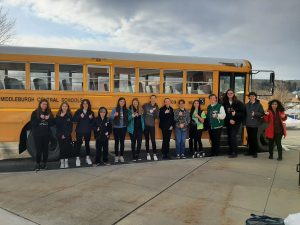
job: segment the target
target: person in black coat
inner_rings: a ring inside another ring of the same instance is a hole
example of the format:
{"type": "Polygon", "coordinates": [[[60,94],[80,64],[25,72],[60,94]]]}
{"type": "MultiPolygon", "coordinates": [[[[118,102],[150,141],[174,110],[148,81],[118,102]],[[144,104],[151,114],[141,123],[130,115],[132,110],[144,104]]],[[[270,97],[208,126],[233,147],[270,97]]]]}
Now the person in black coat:
{"type": "Polygon", "coordinates": [[[245,115],[245,108],[243,103],[237,99],[233,90],[232,89],[228,89],[225,94],[224,98],[223,99],[223,106],[225,110],[226,114],[225,121],[225,125],[227,128],[229,151],[228,153],[230,158],[238,157],[237,156],[237,134],[244,119],[245,115]]]}
{"type": "Polygon", "coordinates": [[[162,131],[163,138],[162,147],[163,159],[167,159],[168,157],[170,144],[170,140],[173,128],[174,128],[175,124],[174,115],[174,111],[172,107],[170,106],[171,102],[170,98],[165,98],[164,103],[165,105],[160,109],[159,114],[159,120],[160,118],[159,126],[162,131]]]}
{"type": "Polygon", "coordinates": [[[75,147],[77,154],[76,161],[76,165],[77,167],[81,165],[80,156],[80,152],[81,146],[84,140],[85,144],[86,156],[86,162],[88,165],[92,165],[92,162],[90,158],[90,144],[91,132],[93,128],[94,114],[94,113],[91,108],[91,104],[89,100],[84,98],[81,102],[80,109],[77,110],[73,118],[73,121],[77,123],[76,130],[76,140],[75,147]]]}
{"type": "Polygon", "coordinates": [[[112,133],[112,125],[110,121],[107,116],[108,112],[106,108],[104,107],[100,107],[98,112],[98,116],[94,121],[94,134],[96,141],[96,152],[95,163],[98,167],[100,165],[101,157],[102,154],[103,156],[103,162],[105,165],[109,165],[108,160],[108,147],[110,134],[112,133]]]}
{"type": "Polygon", "coordinates": [[[73,125],[72,116],[69,104],[67,102],[63,102],[60,106],[55,119],[56,127],[57,128],[56,135],[57,137],[60,150],[60,168],[69,168],[68,159],[71,153],[72,147],[72,140],[71,133],[72,135],[73,125]]]}
{"type": "Polygon", "coordinates": [[[54,125],[53,115],[50,108],[48,100],[44,99],[42,99],[39,103],[37,109],[32,112],[31,117],[30,124],[31,122],[32,132],[33,138],[36,150],[36,161],[35,170],[37,171],[41,169],[47,169],[48,153],[48,147],[51,134],[51,132],[50,127],[54,125]],[[43,162],[41,165],[41,157],[43,154],[43,162]]]}

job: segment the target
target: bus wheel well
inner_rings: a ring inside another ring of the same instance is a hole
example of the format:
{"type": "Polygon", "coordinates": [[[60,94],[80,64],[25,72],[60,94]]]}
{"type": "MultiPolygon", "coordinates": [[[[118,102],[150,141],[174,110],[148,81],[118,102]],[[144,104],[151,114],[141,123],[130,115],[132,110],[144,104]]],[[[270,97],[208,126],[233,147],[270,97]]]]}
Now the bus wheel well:
{"type": "Polygon", "coordinates": [[[20,154],[26,150],[27,150],[27,138],[28,136],[27,132],[31,130],[31,126],[30,122],[27,122],[23,128],[22,128],[19,139],[19,154],[20,154]]]}

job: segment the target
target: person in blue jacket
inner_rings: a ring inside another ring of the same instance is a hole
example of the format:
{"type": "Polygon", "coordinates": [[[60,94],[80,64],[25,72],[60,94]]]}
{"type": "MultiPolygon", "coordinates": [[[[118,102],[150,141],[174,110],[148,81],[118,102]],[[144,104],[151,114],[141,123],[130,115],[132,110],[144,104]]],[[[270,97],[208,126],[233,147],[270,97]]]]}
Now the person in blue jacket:
{"type": "Polygon", "coordinates": [[[57,129],[56,134],[60,150],[60,168],[69,168],[68,159],[71,153],[72,147],[72,138],[71,134],[72,134],[73,125],[72,116],[69,104],[67,102],[63,102],[60,106],[55,119],[56,127],[57,129]]]}
{"type": "Polygon", "coordinates": [[[131,143],[132,155],[133,161],[142,160],[139,156],[141,148],[142,141],[142,137],[145,125],[144,124],[144,120],[143,109],[138,99],[139,98],[133,98],[132,103],[129,108],[128,115],[128,125],[127,130],[129,134],[131,139],[131,143]]]}
{"type": "Polygon", "coordinates": [[[86,162],[88,165],[92,165],[92,162],[90,158],[90,144],[91,132],[93,128],[94,114],[94,113],[91,108],[91,104],[89,100],[87,99],[83,99],[80,104],[80,108],[75,112],[73,120],[77,123],[76,130],[76,140],[75,147],[77,156],[76,159],[76,165],[77,167],[81,166],[80,155],[80,151],[83,141],[85,142],[86,158],[86,162]]]}
{"type": "Polygon", "coordinates": [[[128,110],[126,106],[126,101],[124,97],[120,97],[118,100],[116,108],[113,109],[110,116],[110,120],[112,121],[113,127],[113,131],[115,142],[115,163],[121,162],[122,164],[125,160],[124,159],[124,145],[127,128],[128,122],[128,110]],[[119,148],[120,145],[120,150],[119,148]]]}

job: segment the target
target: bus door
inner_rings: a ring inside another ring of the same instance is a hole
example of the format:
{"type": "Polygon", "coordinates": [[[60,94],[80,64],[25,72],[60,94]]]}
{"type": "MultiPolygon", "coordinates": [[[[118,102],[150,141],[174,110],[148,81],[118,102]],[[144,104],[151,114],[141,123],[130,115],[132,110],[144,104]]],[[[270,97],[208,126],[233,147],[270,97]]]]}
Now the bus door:
{"type": "MultiPolygon", "coordinates": [[[[220,102],[221,102],[227,90],[230,89],[234,90],[235,94],[239,100],[245,103],[245,98],[246,78],[246,73],[242,73],[224,72],[220,72],[219,77],[219,98],[220,102]]],[[[226,127],[223,128],[221,139],[221,146],[226,147],[228,146],[227,132],[226,127]]],[[[244,130],[242,125],[237,135],[237,145],[240,146],[243,144],[244,130]]]]}
{"type": "Polygon", "coordinates": [[[244,102],[245,96],[245,91],[246,85],[245,80],[246,82],[246,73],[240,73],[224,72],[220,72],[219,77],[219,97],[220,101],[223,97],[223,96],[228,89],[230,89],[234,90],[235,94],[240,101],[244,102]]]}

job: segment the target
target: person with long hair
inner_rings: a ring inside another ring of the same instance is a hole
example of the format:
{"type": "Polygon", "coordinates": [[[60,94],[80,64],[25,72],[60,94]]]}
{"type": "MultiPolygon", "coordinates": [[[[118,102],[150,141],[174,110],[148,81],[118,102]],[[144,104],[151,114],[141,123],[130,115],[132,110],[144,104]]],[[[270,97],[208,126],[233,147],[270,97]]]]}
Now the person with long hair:
{"type": "Polygon", "coordinates": [[[257,94],[254,92],[250,92],[249,95],[249,101],[246,105],[245,107],[246,117],[246,126],[248,138],[249,151],[245,154],[248,155],[252,155],[252,157],[257,158],[258,146],[258,142],[257,138],[258,128],[262,123],[264,112],[263,108],[260,102],[257,98],[257,94]]]}
{"type": "Polygon", "coordinates": [[[202,134],[204,127],[204,122],[206,118],[206,114],[205,113],[201,108],[200,100],[194,100],[190,111],[190,115],[189,136],[189,145],[190,155],[191,153],[193,158],[197,158],[199,154],[199,157],[203,151],[203,147],[201,137],[202,139],[202,134]]]}
{"type": "Polygon", "coordinates": [[[168,159],[169,157],[168,153],[169,155],[170,142],[172,131],[175,125],[174,116],[174,111],[172,107],[171,106],[171,102],[170,98],[165,98],[164,101],[164,106],[160,109],[159,113],[160,123],[159,121],[159,126],[162,131],[163,139],[162,143],[162,147],[163,159],[168,159]]]}
{"type": "Polygon", "coordinates": [[[68,157],[70,156],[72,148],[72,137],[71,137],[73,126],[72,116],[69,104],[67,102],[63,102],[60,106],[55,119],[56,127],[57,128],[56,135],[57,137],[60,150],[60,168],[69,168],[68,157]]]}
{"type": "Polygon", "coordinates": [[[47,99],[41,99],[38,104],[38,105],[37,109],[32,112],[31,117],[30,124],[31,122],[32,132],[33,138],[36,151],[36,161],[35,170],[37,171],[41,169],[47,169],[48,153],[48,147],[51,134],[51,132],[50,127],[54,125],[54,121],[53,116],[49,103],[47,99]],[[41,158],[43,156],[43,162],[41,165],[41,158]]]}
{"type": "Polygon", "coordinates": [[[106,108],[104,107],[100,107],[98,111],[98,116],[99,117],[95,118],[94,125],[94,134],[96,141],[96,156],[94,161],[97,167],[98,166],[99,166],[101,162],[101,155],[103,158],[103,164],[105,165],[109,165],[108,160],[108,152],[109,138],[112,131],[112,126],[110,121],[107,117],[108,112],[106,108]]]}
{"type": "Polygon", "coordinates": [[[128,110],[126,106],[126,101],[124,97],[120,97],[118,100],[116,108],[113,109],[110,116],[113,126],[113,131],[115,142],[115,163],[121,162],[122,164],[125,160],[124,159],[124,145],[127,128],[128,122],[128,110]]]}
{"type": "Polygon", "coordinates": [[[92,165],[92,162],[90,156],[90,146],[91,132],[93,128],[94,114],[92,110],[91,104],[89,100],[87,99],[83,99],[80,104],[80,108],[75,112],[73,120],[77,123],[76,130],[76,140],[75,147],[77,156],[76,159],[76,165],[77,167],[81,166],[80,156],[80,152],[83,141],[85,142],[86,158],[86,162],[88,165],[92,165]]]}
{"type": "Polygon", "coordinates": [[[234,92],[232,89],[228,89],[225,94],[222,100],[223,102],[223,106],[225,110],[226,114],[225,121],[225,125],[227,129],[227,134],[229,147],[229,151],[228,154],[230,158],[234,158],[237,157],[237,134],[239,130],[244,118],[245,112],[244,104],[240,101],[239,101],[234,92]]]}
{"type": "Polygon", "coordinates": [[[142,136],[144,129],[145,125],[144,124],[144,120],[143,109],[139,102],[138,98],[132,98],[132,103],[129,108],[128,113],[128,125],[127,130],[130,136],[131,140],[131,145],[133,161],[141,160],[140,156],[139,156],[141,148],[142,140],[142,136]]]}
{"type": "Polygon", "coordinates": [[[153,158],[154,162],[158,160],[157,155],[156,145],[155,134],[155,120],[159,118],[159,108],[156,102],[156,97],[155,95],[151,95],[150,100],[151,101],[143,105],[144,116],[145,124],[144,134],[145,138],[145,144],[147,156],[147,160],[151,160],[151,157],[149,149],[149,137],[150,135],[152,146],[153,158]]]}
{"type": "Polygon", "coordinates": [[[185,146],[187,131],[188,126],[190,122],[190,115],[189,111],[185,109],[185,101],[182,99],[181,98],[178,102],[179,104],[179,108],[174,111],[175,130],[176,144],[176,149],[177,159],[183,158],[182,159],[186,158],[185,155],[185,146]]]}
{"type": "Polygon", "coordinates": [[[226,116],[226,114],[223,106],[219,103],[218,104],[218,99],[216,95],[214,94],[210,94],[209,96],[210,104],[207,109],[209,121],[209,134],[211,142],[211,156],[218,156],[220,147],[220,141],[222,129],[224,125],[224,120],[226,116]]]}
{"type": "Polygon", "coordinates": [[[284,123],[283,122],[288,118],[285,114],[285,110],[282,104],[279,100],[275,99],[272,99],[268,104],[268,110],[266,113],[265,111],[264,120],[268,125],[268,126],[265,131],[266,137],[269,141],[269,159],[273,159],[273,155],[274,141],[276,144],[278,152],[278,156],[277,160],[282,160],[282,143],[281,145],[282,136],[286,137],[286,128],[284,123]]]}

